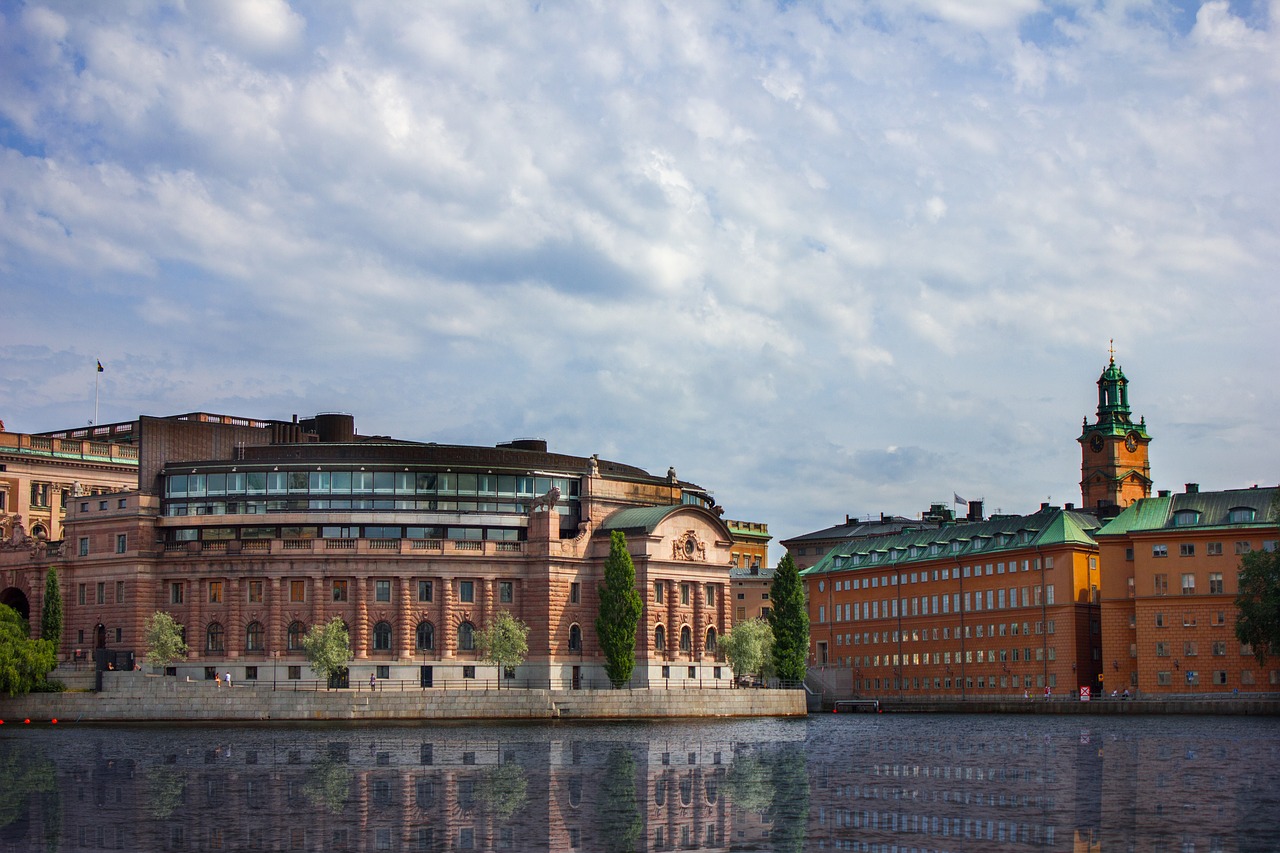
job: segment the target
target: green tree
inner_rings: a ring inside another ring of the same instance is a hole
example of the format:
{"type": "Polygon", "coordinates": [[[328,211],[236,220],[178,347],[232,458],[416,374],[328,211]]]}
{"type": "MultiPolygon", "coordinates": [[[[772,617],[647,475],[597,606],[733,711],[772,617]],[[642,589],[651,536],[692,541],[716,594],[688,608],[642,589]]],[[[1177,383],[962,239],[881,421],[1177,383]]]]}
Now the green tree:
{"type": "Polygon", "coordinates": [[[784,681],[799,682],[804,680],[809,644],[809,620],[803,589],[795,563],[789,553],[784,555],[775,571],[770,592],[771,611],[768,619],[774,636],[773,663],[778,677],[784,681]]]}
{"type": "Polygon", "coordinates": [[[351,785],[354,777],[348,766],[331,758],[327,758],[313,763],[303,788],[304,795],[316,806],[324,808],[333,814],[340,814],[344,809],[350,794],[351,785]]]}
{"type": "Polygon", "coordinates": [[[737,624],[720,640],[720,646],[736,677],[751,674],[767,675],[771,667],[772,648],[774,643],[772,629],[764,619],[751,619],[737,624]]]}
{"type": "Polygon", "coordinates": [[[643,607],[641,598],[635,587],[635,569],[622,532],[614,530],[611,534],[610,553],[604,565],[604,583],[599,591],[600,597],[599,614],[595,623],[598,640],[606,658],[606,672],[614,687],[620,687],[630,680],[636,663],[636,634],[643,607]]]}
{"type": "Polygon", "coordinates": [[[54,645],[56,651],[61,642],[63,623],[63,605],[56,570],[52,566],[47,570],[45,592],[41,620],[41,638],[51,641],[54,645]]]}
{"type": "Polygon", "coordinates": [[[145,661],[151,666],[163,668],[170,663],[187,655],[188,649],[183,637],[183,628],[168,612],[156,611],[144,622],[144,634],[147,650],[145,661]]]}
{"type": "Polygon", "coordinates": [[[148,811],[157,820],[167,820],[182,803],[186,786],[186,775],[175,768],[160,765],[149,767],[146,773],[148,792],[148,811]]]}
{"type": "Polygon", "coordinates": [[[604,853],[635,853],[643,830],[636,780],[636,763],[631,750],[620,746],[615,746],[611,750],[604,764],[604,777],[600,784],[600,801],[595,813],[599,831],[598,838],[604,853]]]}
{"type": "Polygon", "coordinates": [[[476,637],[482,659],[496,665],[499,670],[499,688],[501,684],[503,671],[506,667],[515,667],[521,665],[528,653],[528,626],[507,611],[500,611],[476,637]]]}
{"type": "Polygon", "coordinates": [[[303,650],[313,670],[327,681],[331,681],[347,669],[351,656],[349,632],[341,617],[336,616],[323,625],[313,625],[303,639],[303,650]]]}
{"type": "Polygon", "coordinates": [[[518,763],[508,761],[487,769],[480,781],[477,792],[478,797],[498,820],[505,822],[524,806],[527,799],[527,775],[518,763]]]}
{"type": "Polygon", "coordinates": [[[47,674],[57,666],[57,658],[54,644],[46,639],[31,639],[25,622],[16,611],[6,605],[0,605],[0,692],[12,697],[30,692],[42,682],[47,674]]]}
{"type": "Polygon", "coordinates": [[[1261,666],[1267,657],[1280,657],[1280,551],[1254,551],[1243,556],[1240,565],[1235,632],[1240,642],[1251,646],[1256,659],[1261,666]]]}

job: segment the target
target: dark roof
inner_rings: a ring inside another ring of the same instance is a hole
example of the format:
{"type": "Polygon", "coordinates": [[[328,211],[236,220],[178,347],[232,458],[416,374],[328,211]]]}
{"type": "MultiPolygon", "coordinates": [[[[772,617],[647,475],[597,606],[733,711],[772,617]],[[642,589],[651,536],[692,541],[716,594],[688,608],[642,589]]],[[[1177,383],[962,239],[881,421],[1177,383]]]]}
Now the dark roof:
{"type": "Polygon", "coordinates": [[[974,554],[988,555],[1040,546],[1068,543],[1094,544],[1093,533],[1099,526],[1097,519],[1089,513],[1053,507],[1047,507],[1036,513],[1024,516],[1010,515],[997,516],[981,522],[951,524],[935,529],[904,532],[894,536],[852,540],[832,548],[828,554],[800,574],[809,575],[851,569],[881,570],[887,567],[934,560],[944,556],[970,559],[974,554]]]}
{"type": "Polygon", "coordinates": [[[735,567],[730,569],[730,579],[742,579],[771,580],[776,572],[776,568],[759,568],[754,571],[749,568],[741,568],[735,567]]]}
{"type": "Polygon", "coordinates": [[[881,518],[863,521],[849,520],[844,524],[805,534],[785,540],[780,544],[788,547],[793,543],[801,545],[814,541],[848,540],[897,534],[907,530],[934,529],[938,527],[937,523],[897,516],[881,516],[881,518]]]}
{"type": "Polygon", "coordinates": [[[1098,536],[1121,535],[1131,532],[1170,529],[1241,528],[1277,525],[1280,521],[1280,487],[1256,488],[1206,492],[1193,491],[1172,495],[1141,499],[1132,504],[1098,531],[1098,536]],[[1236,509],[1251,509],[1255,512],[1252,521],[1230,521],[1230,512],[1236,509]]]}

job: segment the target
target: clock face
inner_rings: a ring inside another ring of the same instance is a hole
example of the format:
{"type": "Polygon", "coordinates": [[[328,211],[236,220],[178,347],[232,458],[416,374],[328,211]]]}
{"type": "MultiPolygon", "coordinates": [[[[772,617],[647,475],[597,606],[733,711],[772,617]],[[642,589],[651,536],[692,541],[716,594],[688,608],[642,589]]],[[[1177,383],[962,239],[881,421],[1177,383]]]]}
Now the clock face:
{"type": "Polygon", "coordinates": [[[1125,443],[1126,448],[1131,452],[1135,451],[1138,445],[1137,434],[1131,432],[1126,436],[1125,443]]]}
{"type": "Polygon", "coordinates": [[[1100,452],[1103,448],[1104,444],[1102,436],[1096,433],[1091,436],[1089,444],[1091,448],[1095,452],[1100,452]]]}

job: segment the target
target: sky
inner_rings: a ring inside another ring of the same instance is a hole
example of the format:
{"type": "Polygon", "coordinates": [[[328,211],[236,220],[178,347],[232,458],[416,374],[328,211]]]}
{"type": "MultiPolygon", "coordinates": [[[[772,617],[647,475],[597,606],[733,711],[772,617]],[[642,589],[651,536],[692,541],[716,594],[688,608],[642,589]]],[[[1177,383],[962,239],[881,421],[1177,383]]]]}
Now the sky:
{"type": "Polygon", "coordinates": [[[729,518],[766,522],[777,541],[880,512],[910,516],[959,496],[1008,514],[1079,500],[1080,435],[1112,348],[1129,381],[1133,416],[1146,418],[1155,488],[1223,489],[1280,483],[1276,367],[1280,362],[1280,0],[868,0],[864,2],[292,2],[281,0],[0,2],[0,417],[11,431],[41,432],[89,423],[104,423],[199,410],[267,419],[345,410],[362,433],[477,446],[540,436],[558,453],[602,456],[709,488],[729,518]]]}

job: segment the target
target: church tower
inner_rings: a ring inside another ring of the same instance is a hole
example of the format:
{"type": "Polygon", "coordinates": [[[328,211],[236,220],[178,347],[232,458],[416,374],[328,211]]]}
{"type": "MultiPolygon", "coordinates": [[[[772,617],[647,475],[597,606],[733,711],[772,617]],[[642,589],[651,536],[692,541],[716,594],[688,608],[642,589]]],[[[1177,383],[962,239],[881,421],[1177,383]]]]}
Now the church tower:
{"type": "Polygon", "coordinates": [[[1077,439],[1082,448],[1082,477],[1081,482],[1082,508],[1107,511],[1108,507],[1122,508],[1151,494],[1151,481],[1148,446],[1151,439],[1146,430],[1144,418],[1135,425],[1131,419],[1128,397],[1128,383],[1121,368],[1115,363],[1113,349],[1109,364],[1098,380],[1098,405],[1096,422],[1091,424],[1085,418],[1081,436],[1077,439]]]}

